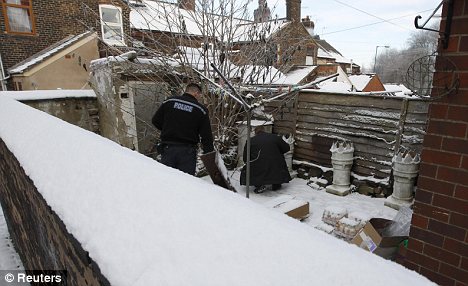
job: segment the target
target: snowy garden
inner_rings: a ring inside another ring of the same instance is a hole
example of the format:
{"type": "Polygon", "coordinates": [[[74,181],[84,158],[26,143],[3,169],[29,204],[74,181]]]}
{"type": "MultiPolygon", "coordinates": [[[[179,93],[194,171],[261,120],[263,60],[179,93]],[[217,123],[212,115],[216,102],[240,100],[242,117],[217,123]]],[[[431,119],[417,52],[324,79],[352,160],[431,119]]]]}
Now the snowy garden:
{"type": "MultiPolygon", "coordinates": [[[[392,219],[397,212],[383,205],[383,199],[372,198],[353,193],[345,197],[339,197],[308,185],[306,180],[295,179],[279,191],[253,195],[249,201],[242,193],[233,193],[207,182],[209,178],[200,179],[163,166],[151,159],[108,140],[3,96],[0,100],[0,120],[5,123],[0,126],[0,136],[17,159],[44,199],[95,262],[112,285],[367,285],[430,285],[427,279],[395,263],[377,256],[315,228],[320,225],[323,211],[344,208],[351,214],[392,219]],[[271,201],[280,196],[290,196],[310,202],[310,216],[301,223],[271,208],[271,201]]],[[[3,264],[9,267],[20,264],[12,254],[11,244],[3,238],[1,247],[3,264]]],[[[238,174],[233,174],[232,182],[237,182],[238,174]]],[[[5,227],[2,227],[2,238],[6,236],[5,227]]]]}

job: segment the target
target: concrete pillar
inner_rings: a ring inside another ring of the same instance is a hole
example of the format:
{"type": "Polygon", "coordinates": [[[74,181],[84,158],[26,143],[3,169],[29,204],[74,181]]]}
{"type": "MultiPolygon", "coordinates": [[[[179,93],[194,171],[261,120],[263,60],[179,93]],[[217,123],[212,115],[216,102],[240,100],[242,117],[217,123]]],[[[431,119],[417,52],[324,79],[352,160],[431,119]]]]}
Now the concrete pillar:
{"type": "Polygon", "coordinates": [[[413,157],[411,154],[402,152],[393,157],[392,161],[393,163],[393,177],[394,175],[393,191],[392,195],[386,199],[384,203],[385,205],[393,208],[398,210],[402,206],[411,206],[413,202],[413,193],[415,182],[415,178],[417,177],[419,169],[420,157],[418,153],[413,157]]]}
{"type": "Polygon", "coordinates": [[[333,177],[333,184],[326,187],[326,191],[330,193],[342,196],[349,194],[351,188],[350,185],[350,177],[351,169],[353,162],[353,158],[354,148],[352,142],[341,142],[337,141],[339,142],[334,142],[330,150],[332,153],[333,177]]]}

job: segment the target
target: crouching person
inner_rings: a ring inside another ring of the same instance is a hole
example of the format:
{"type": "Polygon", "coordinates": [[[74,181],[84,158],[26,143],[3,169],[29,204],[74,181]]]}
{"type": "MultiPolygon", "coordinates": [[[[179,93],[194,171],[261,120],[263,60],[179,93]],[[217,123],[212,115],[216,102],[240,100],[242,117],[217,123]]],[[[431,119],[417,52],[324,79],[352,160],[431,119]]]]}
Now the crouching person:
{"type": "MultiPolygon", "coordinates": [[[[263,127],[261,126],[255,128],[255,136],[251,138],[250,173],[250,184],[256,187],[254,191],[256,193],[261,193],[271,187],[272,190],[277,190],[281,188],[281,184],[288,183],[291,179],[284,156],[284,154],[290,150],[290,146],[279,136],[270,133],[264,132],[263,127]]],[[[246,185],[246,167],[245,165],[241,172],[241,185],[246,185]]],[[[244,162],[247,162],[247,145],[244,148],[243,156],[244,162]]]]}

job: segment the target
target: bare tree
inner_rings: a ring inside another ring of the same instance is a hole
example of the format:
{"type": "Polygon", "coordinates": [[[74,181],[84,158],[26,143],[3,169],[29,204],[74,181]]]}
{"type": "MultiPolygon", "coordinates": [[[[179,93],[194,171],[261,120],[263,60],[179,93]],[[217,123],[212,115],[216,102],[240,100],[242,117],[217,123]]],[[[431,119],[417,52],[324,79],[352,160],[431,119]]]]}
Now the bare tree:
{"type": "MultiPolygon", "coordinates": [[[[407,48],[401,50],[395,49],[389,49],[379,55],[376,62],[376,72],[384,83],[395,83],[404,84],[406,81],[406,76],[408,69],[412,63],[421,58],[427,56],[434,54],[437,49],[438,34],[434,32],[423,30],[417,30],[411,34],[407,41],[407,48]]],[[[436,29],[437,27],[433,25],[431,28],[436,29]]]]}
{"type": "MultiPolygon", "coordinates": [[[[130,1],[132,12],[130,20],[134,29],[132,35],[126,35],[127,40],[132,43],[133,48],[137,53],[139,59],[147,58],[152,60],[144,63],[153,65],[153,69],[158,71],[150,75],[142,73],[136,74],[134,68],[128,71],[135,80],[141,81],[140,89],[147,84],[147,94],[155,83],[166,85],[164,97],[181,92],[182,83],[192,80],[201,80],[205,87],[205,101],[210,111],[216,147],[223,155],[235,157],[234,144],[237,138],[237,121],[243,120],[244,111],[238,101],[227,95],[232,92],[214,69],[213,65],[223,74],[240,94],[254,91],[258,85],[269,85],[275,83],[292,64],[292,60],[302,43],[303,38],[292,38],[288,30],[289,22],[275,18],[264,22],[253,22],[248,6],[249,0],[222,0],[216,1],[194,0],[195,7],[181,10],[178,4],[159,1],[130,1]]],[[[262,94],[262,99],[275,96],[279,89],[268,89],[262,94]]],[[[144,123],[145,127],[152,124],[145,118],[136,118],[144,123]]],[[[150,155],[150,151],[142,152],[150,155]]],[[[143,61],[133,61],[134,64],[143,61]]]]}

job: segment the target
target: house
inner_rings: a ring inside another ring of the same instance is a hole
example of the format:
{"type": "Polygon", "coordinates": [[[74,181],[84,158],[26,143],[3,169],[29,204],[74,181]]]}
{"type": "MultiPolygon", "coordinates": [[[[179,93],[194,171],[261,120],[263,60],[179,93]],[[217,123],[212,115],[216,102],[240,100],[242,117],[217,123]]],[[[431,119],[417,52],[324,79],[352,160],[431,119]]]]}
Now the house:
{"type": "Polygon", "coordinates": [[[260,65],[271,66],[283,70],[287,70],[293,65],[313,65],[315,61],[313,58],[316,53],[316,43],[300,19],[300,1],[294,0],[287,0],[287,17],[283,19],[271,19],[268,6],[265,1],[259,0],[259,8],[255,13],[256,17],[254,21],[241,18],[223,16],[208,10],[197,10],[195,6],[195,0],[180,0],[175,3],[168,3],[160,1],[134,0],[130,2],[131,10],[130,17],[132,36],[148,49],[169,54],[176,52],[176,47],[183,46],[198,48],[212,48],[226,51],[232,62],[238,65],[260,65]]]}
{"type": "Polygon", "coordinates": [[[76,36],[70,36],[33,55],[29,58],[19,63],[8,69],[8,71],[14,90],[41,90],[60,89],[81,89],[86,86],[89,75],[88,68],[91,60],[99,57],[98,48],[98,39],[96,33],[86,32],[76,36]]]}
{"type": "MultiPolygon", "coordinates": [[[[17,69],[23,64],[28,67],[30,72],[40,62],[34,62],[33,56],[42,57],[41,65],[53,63],[55,70],[59,65],[63,75],[55,81],[59,82],[75,80],[73,74],[75,70],[68,71],[65,67],[73,60],[79,62],[80,55],[71,53],[61,53],[64,49],[81,44],[85,33],[89,31],[96,31],[98,38],[103,40],[103,43],[93,40],[94,51],[90,52],[91,43],[87,42],[87,48],[86,57],[82,56],[80,60],[93,60],[87,56],[98,57],[110,52],[107,46],[125,46],[130,44],[126,36],[130,31],[128,21],[129,9],[124,0],[86,0],[82,1],[66,0],[61,1],[59,6],[55,1],[43,0],[26,0],[18,1],[2,1],[0,8],[0,43],[0,80],[3,84],[1,89],[31,89],[47,87],[54,88],[61,87],[60,84],[50,84],[54,80],[49,77],[45,83],[36,78],[33,84],[13,85],[12,76],[21,77],[21,72],[26,72],[26,69],[17,69]],[[59,54],[67,60],[57,61],[56,60],[47,60],[59,54]],[[9,74],[11,69],[14,74],[9,74]],[[60,45],[63,49],[57,49],[60,45]]],[[[79,84],[84,85],[85,81],[79,84]]]]}
{"type": "Polygon", "coordinates": [[[343,70],[347,71],[348,74],[360,74],[360,66],[352,62],[352,60],[346,58],[337,50],[330,44],[325,40],[315,37],[315,41],[317,42],[318,48],[317,60],[317,64],[339,64],[343,70]]]}
{"type": "MultiPolygon", "coordinates": [[[[244,53],[251,49],[252,43],[256,40],[269,42],[270,50],[274,56],[274,60],[271,62],[274,67],[286,73],[294,66],[313,66],[318,64],[316,58],[318,46],[311,33],[311,27],[313,31],[313,22],[306,19],[301,20],[301,0],[286,0],[286,19],[272,19],[266,20],[266,16],[262,17],[263,22],[250,24],[245,26],[257,26],[259,31],[270,30],[269,34],[249,42],[248,40],[240,49],[244,53]]],[[[259,8],[263,6],[263,10],[269,11],[265,1],[259,0],[259,8]]],[[[251,62],[257,55],[252,55],[251,62]]]]}
{"type": "Polygon", "coordinates": [[[353,91],[364,92],[384,91],[386,90],[384,86],[380,80],[377,74],[366,74],[364,75],[353,75],[349,76],[349,79],[353,85],[353,91]]]}

